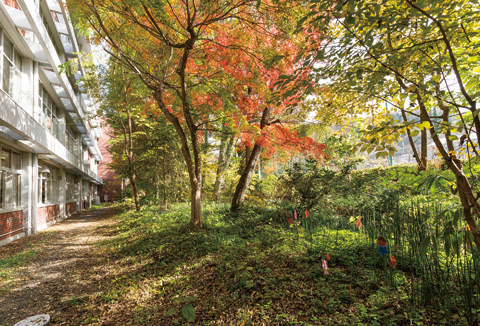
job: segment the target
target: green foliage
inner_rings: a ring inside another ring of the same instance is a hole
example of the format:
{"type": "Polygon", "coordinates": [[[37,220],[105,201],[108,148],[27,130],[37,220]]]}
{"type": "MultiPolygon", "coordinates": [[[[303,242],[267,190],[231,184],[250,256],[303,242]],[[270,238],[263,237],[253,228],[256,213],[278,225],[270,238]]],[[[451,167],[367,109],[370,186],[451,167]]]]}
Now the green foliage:
{"type": "Polygon", "coordinates": [[[110,166],[118,175],[125,179],[130,179],[132,171],[136,171],[137,185],[142,202],[163,202],[183,200],[187,196],[188,182],[185,178],[186,172],[181,156],[179,141],[175,138],[173,127],[169,124],[155,111],[145,98],[149,96],[145,86],[134,76],[122,73],[116,64],[111,62],[109,72],[103,82],[105,89],[103,108],[105,117],[111,129],[109,151],[113,158],[110,166]],[[131,153],[131,160],[127,156],[127,152],[131,153]]]}
{"type": "MultiPolygon", "coordinates": [[[[299,57],[299,72],[291,76],[285,76],[278,85],[284,86],[287,81],[295,82],[302,73],[310,73],[321,85],[315,90],[318,95],[318,116],[328,118],[340,125],[346,120],[355,121],[363,136],[358,148],[370,154],[374,152],[377,159],[394,154],[401,135],[408,135],[410,144],[419,155],[414,155],[420,168],[425,167],[420,157],[426,157],[428,137],[447,167],[456,175],[456,188],[466,211],[478,206],[477,186],[468,184],[464,179],[461,162],[478,156],[479,146],[475,134],[480,134],[480,120],[478,116],[479,79],[477,58],[480,47],[479,31],[480,7],[478,1],[443,0],[427,1],[383,1],[369,0],[338,2],[339,1],[309,1],[315,14],[308,14],[298,21],[297,32],[311,31],[311,48],[318,48],[299,57]],[[413,144],[417,136],[421,135],[421,146],[413,144]]],[[[453,180],[438,177],[425,180],[424,185],[432,190],[441,185],[452,186],[453,180]]],[[[478,208],[468,214],[471,225],[474,229],[479,217],[478,208]]],[[[478,230],[474,230],[477,246],[480,242],[478,230]]]]}
{"type": "MultiPolygon", "coordinates": [[[[140,320],[154,320],[162,324],[179,324],[191,321],[212,325],[218,320],[231,325],[290,322],[304,325],[353,324],[367,324],[390,325],[426,322],[446,326],[454,317],[460,325],[474,319],[480,304],[479,298],[475,296],[478,286],[477,268],[480,261],[473,250],[464,241],[466,231],[462,231],[461,210],[455,210],[456,205],[439,207],[429,201],[428,195],[417,194],[415,198],[425,197],[424,201],[413,200],[383,203],[382,207],[365,206],[357,209],[355,217],[360,217],[363,225],[360,229],[345,216],[333,215],[325,216],[323,211],[314,208],[308,218],[297,209],[298,219],[291,224],[285,220],[285,208],[247,206],[235,214],[230,214],[226,205],[205,204],[202,208],[205,215],[205,230],[191,231],[188,226],[189,205],[174,205],[166,211],[154,206],[146,206],[140,212],[130,211],[123,213],[117,236],[108,245],[119,270],[137,270],[138,272],[124,274],[120,272],[118,281],[105,285],[105,296],[110,298],[107,304],[128,303],[131,298],[142,297],[143,310],[137,310],[136,317],[140,320]],[[387,248],[397,259],[396,269],[391,268],[387,257],[382,257],[377,251],[376,237],[383,235],[387,240],[387,248]],[[325,274],[321,262],[329,253],[329,275],[325,274]]],[[[363,171],[358,178],[358,184],[378,184],[385,175],[400,175],[403,168],[363,171]]]]}
{"type": "Polygon", "coordinates": [[[285,189],[283,199],[291,203],[295,207],[305,210],[310,210],[317,206],[320,202],[325,203],[329,197],[335,197],[343,188],[344,180],[351,180],[351,175],[356,166],[363,160],[355,155],[354,142],[342,135],[332,134],[326,138],[324,142],[328,147],[327,153],[331,158],[326,162],[319,162],[315,160],[307,158],[299,163],[294,163],[292,167],[288,169],[282,177],[282,181],[281,188],[285,189]]]}

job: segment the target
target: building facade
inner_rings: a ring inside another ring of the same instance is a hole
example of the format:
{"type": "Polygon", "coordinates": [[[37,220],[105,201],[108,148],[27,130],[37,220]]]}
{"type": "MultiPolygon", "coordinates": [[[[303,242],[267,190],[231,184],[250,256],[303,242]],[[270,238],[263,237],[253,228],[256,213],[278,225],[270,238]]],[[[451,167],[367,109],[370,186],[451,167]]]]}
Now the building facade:
{"type": "Polygon", "coordinates": [[[87,40],[77,34],[71,23],[63,0],[0,0],[0,245],[29,234],[34,233],[88,206],[93,202],[99,202],[97,190],[102,181],[97,174],[97,165],[103,159],[97,143],[102,136],[101,128],[95,115],[95,105],[88,93],[79,82],[84,73],[80,62],[77,71],[67,74],[59,68],[65,62],[76,57],[76,53],[91,51],[87,40]]]}

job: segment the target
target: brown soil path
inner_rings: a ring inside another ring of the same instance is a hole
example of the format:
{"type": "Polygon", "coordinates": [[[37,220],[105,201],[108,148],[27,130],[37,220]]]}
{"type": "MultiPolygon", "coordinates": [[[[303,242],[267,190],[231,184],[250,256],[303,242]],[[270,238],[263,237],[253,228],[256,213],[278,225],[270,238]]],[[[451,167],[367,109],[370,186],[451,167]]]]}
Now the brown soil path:
{"type": "Polygon", "coordinates": [[[0,259],[6,258],[23,251],[36,251],[27,263],[14,267],[9,277],[3,278],[0,273],[0,325],[12,325],[23,319],[36,314],[50,314],[52,319],[48,326],[55,325],[82,324],[74,306],[101,292],[101,284],[104,277],[104,269],[108,262],[108,254],[98,245],[115,235],[116,214],[118,211],[114,208],[102,208],[77,214],[34,235],[20,239],[0,248],[0,259]]]}

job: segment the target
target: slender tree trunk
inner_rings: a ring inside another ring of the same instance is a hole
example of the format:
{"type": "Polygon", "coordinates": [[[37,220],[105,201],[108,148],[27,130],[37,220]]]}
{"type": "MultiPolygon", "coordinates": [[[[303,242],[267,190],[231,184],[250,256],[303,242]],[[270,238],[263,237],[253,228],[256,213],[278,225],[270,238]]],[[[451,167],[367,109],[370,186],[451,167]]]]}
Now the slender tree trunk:
{"type": "MultiPolygon", "coordinates": [[[[420,160],[421,164],[419,168],[419,170],[424,171],[426,171],[428,162],[427,161],[428,150],[427,145],[427,128],[424,128],[421,132],[421,149],[420,156],[421,154],[420,160]]],[[[420,93],[418,89],[417,90],[417,102],[419,106],[423,106],[423,108],[420,112],[420,119],[422,123],[426,121],[428,121],[429,117],[428,113],[425,107],[420,93]]]]}
{"type": "Polygon", "coordinates": [[[223,181],[224,160],[226,149],[226,143],[227,139],[226,139],[225,135],[222,135],[220,143],[219,152],[219,156],[217,161],[217,165],[216,176],[214,187],[214,198],[215,202],[219,203],[220,201],[221,188],[223,181]]]}
{"type": "Polygon", "coordinates": [[[130,180],[133,192],[134,199],[136,211],[138,211],[140,210],[140,206],[138,193],[137,182],[137,175],[135,171],[132,171],[131,176],[130,175],[131,180],[130,180]]]}
{"type": "MultiPolygon", "coordinates": [[[[427,130],[425,127],[424,129],[420,131],[421,138],[420,155],[420,163],[418,166],[418,170],[421,171],[426,171],[427,169],[428,159],[427,134],[427,130]]],[[[426,120],[421,119],[421,123],[422,122],[426,120]]]]}
{"type": "MultiPolygon", "coordinates": [[[[420,171],[421,164],[421,160],[416,147],[415,143],[411,134],[410,128],[409,130],[408,127],[406,131],[407,133],[407,137],[409,141],[411,148],[413,152],[413,155],[417,164],[418,171],[419,169],[420,171]]],[[[401,109],[401,112],[403,120],[405,123],[409,121],[408,120],[405,111],[401,109]]]]}
{"type": "Polygon", "coordinates": [[[187,136],[178,118],[170,112],[163,101],[161,88],[155,94],[155,98],[162,112],[174,127],[180,139],[182,152],[189,176],[191,191],[191,213],[190,226],[196,229],[202,227],[201,202],[202,165],[198,139],[197,128],[194,126],[189,110],[183,112],[188,113],[185,117],[187,121],[190,121],[189,126],[190,143],[188,141],[187,136]],[[193,158],[190,150],[190,144],[192,148],[193,158]]]}
{"type": "MultiPolygon", "coordinates": [[[[428,140],[427,135],[427,130],[425,127],[420,134],[421,136],[420,153],[418,151],[410,131],[407,127],[407,136],[413,152],[413,154],[417,164],[417,169],[420,171],[426,171],[428,162],[427,159],[428,152],[427,143],[428,140]]],[[[397,76],[396,79],[402,89],[405,91],[408,89],[404,82],[397,76]]],[[[405,111],[401,108],[402,119],[403,117],[404,123],[408,121],[405,111]]],[[[420,118],[421,122],[427,121],[425,117],[422,113],[420,118]]]]}
{"type": "Polygon", "coordinates": [[[219,151],[219,156],[217,164],[216,178],[214,188],[214,200],[218,203],[220,203],[221,197],[221,192],[224,180],[224,174],[229,162],[235,140],[235,135],[227,136],[229,135],[222,135],[219,151]]]}
{"type": "MultiPolygon", "coordinates": [[[[231,210],[233,211],[237,210],[244,201],[246,192],[250,183],[255,168],[260,156],[262,150],[262,146],[260,142],[257,142],[254,146],[248,160],[244,170],[237,185],[233,198],[232,197],[231,210]]],[[[270,109],[268,106],[263,112],[262,115],[260,127],[262,130],[268,124],[270,109]]]]}
{"type": "Polygon", "coordinates": [[[129,176],[133,194],[136,211],[140,211],[140,206],[138,193],[137,182],[137,176],[135,168],[133,153],[133,145],[132,124],[132,120],[131,116],[130,111],[127,106],[126,112],[127,114],[127,126],[125,126],[124,122],[120,119],[123,131],[124,141],[124,150],[129,166],[129,176]]]}
{"type": "Polygon", "coordinates": [[[166,170],[166,151],[164,147],[163,150],[163,161],[162,172],[163,190],[163,195],[164,207],[166,211],[168,208],[167,193],[166,170]]]}
{"type": "Polygon", "coordinates": [[[473,190],[466,177],[463,173],[456,176],[457,185],[462,205],[465,219],[471,231],[476,245],[478,250],[480,250],[480,230],[477,223],[476,224],[475,215],[480,217],[480,206],[473,193],[473,190]]]}
{"type": "MultiPolygon", "coordinates": [[[[120,116],[119,119],[123,131],[124,145],[124,151],[127,158],[128,164],[129,176],[133,194],[135,205],[136,211],[140,211],[140,206],[138,193],[137,182],[137,177],[134,157],[133,150],[133,133],[132,118],[131,113],[129,107],[130,102],[128,97],[130,84],[123,81],[124,85],[124,89],[123,94],[127,117],[127,126],[124,122],[120,116]]],[[[122,68],[122,78],[124,75],[124,71],[122,68]]]]}

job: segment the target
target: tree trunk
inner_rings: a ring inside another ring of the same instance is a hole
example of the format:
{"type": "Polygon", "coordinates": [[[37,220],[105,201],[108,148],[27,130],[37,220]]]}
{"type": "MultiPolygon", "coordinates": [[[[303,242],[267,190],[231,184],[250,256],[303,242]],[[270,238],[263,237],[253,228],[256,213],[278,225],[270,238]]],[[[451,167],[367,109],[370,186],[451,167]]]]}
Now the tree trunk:
{"type": "Polygon", "coordinates": [[[120,117],[120,120],[123,131],[124,141],[124,150],[129,166],[129,175],[130,181],[132,188],[136,211],[140,211],[140,205],[139,201],[138,190],[136,180],[137,182],[137,177],[134,163],[133,148],[133,139],[132,120],[129,108],[127,107],[126,111],[127,115],[127,127],[124,123],[120,117]]]}
{"type": "Polygon", "coordinates": [[[182,152],[188,172],[191,189],[191,213],[190,226],[196,229],[202,227],[201,202],[202,167],[201,157],[200,152],[197,129],[193,123],[190,113],[186,107],[185,112],[186,116],[185,117],[188,122],[189,127],[190,143],[192,148],[193,158],[192,156],[187,136],[178,118],[169,111],[162,98],[162,91],[160,88],[154,95],[159,107],[164,115],[173,125],[180,139],[182,152]]]}
{"type": "Polygon", "coordinates": [[[476,245],[478,250],[480,250],[480,230],[475,220],[475,215],[480,216],[480,206],[474,197],[473,190],[466,177],[463,173],[456,177],[459,194],[463,207],[464,217],[473,235],[474,241],[476,245]]]}
{"type": "MultiPolygon", "coordinates": [[[[428,162],[427,161],[428,150],[427,145],[427,128],[424,128],[421,132],[421,137],[420,158],[420,163],[418,167],[419,172],[420,171],[426,171],[428,162]]],[[[422,110],[421,115],[421,122],[427,121],[428,116],[427,118],[425,115],[422,110]]],[[[419,100],[418,97],[417,100],[419,100]]]]}
{"type": "MultiPolygon", "coordinates": [[[[413,154],[417,164],[417,169],[420,171],[426,171],[427,167],[427,156],[428,152],[427,143],[427,131],[425,127],[421,132],[421,137],[420,154],[418,151],[414,142],[413,138],[409,129],[407,127],[407,136],[413,152],[413,154]]],[[[402,89],[407,92],[407,87],[403,81],[397,76],[396,79],[402,89]]],[[[404,122],[407,122],[408,120],[404,109],[400,109],[404,122]]],[[[423,112],[421,109],[421,119],[420,117],[421,122],[427,121],[426,120],[425,116],[422,112],[423,112]]],[[[424,104],[419,102],[422,101],[417,98],[419,105],[424,104]]]]}
{"type": "Polygon", "coordinates": [[[155,200],[157,204],[160,197],[160,181],[157,173],[156,175],[155,173],[155,200]]]}
{"type": "Polygon", "coordinates": [[[167,192],[166,172],[166,151],[164,147],[163,152],[163,160],[162,173],[163,189],[163,193],[164,209],[166,210],[168,209],[167,192]]]}
{"type": "MultiPolygon", "coordinates": [[[[247,163],[238,183],[233,197],[231,205],[231,211],[237,210],[244,201],[246,192],[250,183],[255,168],[260,156],[262,148],[261,142],[256,142],[250,155],[248,159],[247,163]]],[[[263,129],[268,123],[270,111],[269,106],[263,111],[261,120],[260,129],[263,129]]]]}
{"type": "MultiPolygon", "coordinates": [[[[480,250],[480,230],[476,222],[475,217],[480,217],[480,205],[476,197],[473,189],[463,171],[462,163],[452,151],[453,147],[453,143],[449,138],[449,133],[446,133],[447,150],[446,150],[433,126],[430,130],[430,134],[436,146],[449,168],[455,174],[458,192],[463,209],[465,221],[466,221],[472,233],[478,250],[480,250]]],[[[422,101],[419,93],[417,93],[417,98],[421,100],[419,101],[421,113],[432,127],[433,123],[428,115],[426,108],[422,101]]],[[[448,112],[444,110],[443,118],[448,120],[448,112]]]]}
{"type": "Polygon", "coordinates": [[[191,219],[190,224],[192,228],[197,229],[202,227],[201,206],[201,182],[199,182],[199,183],[191,185],[191,219]]]}
{"type": "MultiPolygon", "coordinates": [[[[413,152],[413,155],[417,164],[417,167],[419,171],[421,168],[421,160],[416,147],[415,143],[411,134],[410,128],[409,130],[408,127],[406,131],[407,133],[407,137],[409,141],[411,148],[413,152]]],[[[402,109],[400,109],[403,119],[403,120],[405,123],[409,121],[408,120],[405,111],[402,109]]]]}
{"type": "Polygon", "coordinates": [[[221,197],[221,192],[224,180],[224,173],[229,163],[230,158],[235,140],[235,135],[227,136],[229,135],[222,135],[219,151],[219,156],[217,165],[216,178],[214,188],[214,198],[215,202],[220,203],[221,197]]]}
{"type": "Polygon", "coordinates": [[[133,192],[136,212],[140,210],[140,206],[138,193],[137,182],[137,176],[135,171],[132,171],[130,175],[130,180],[133,192]]]}

